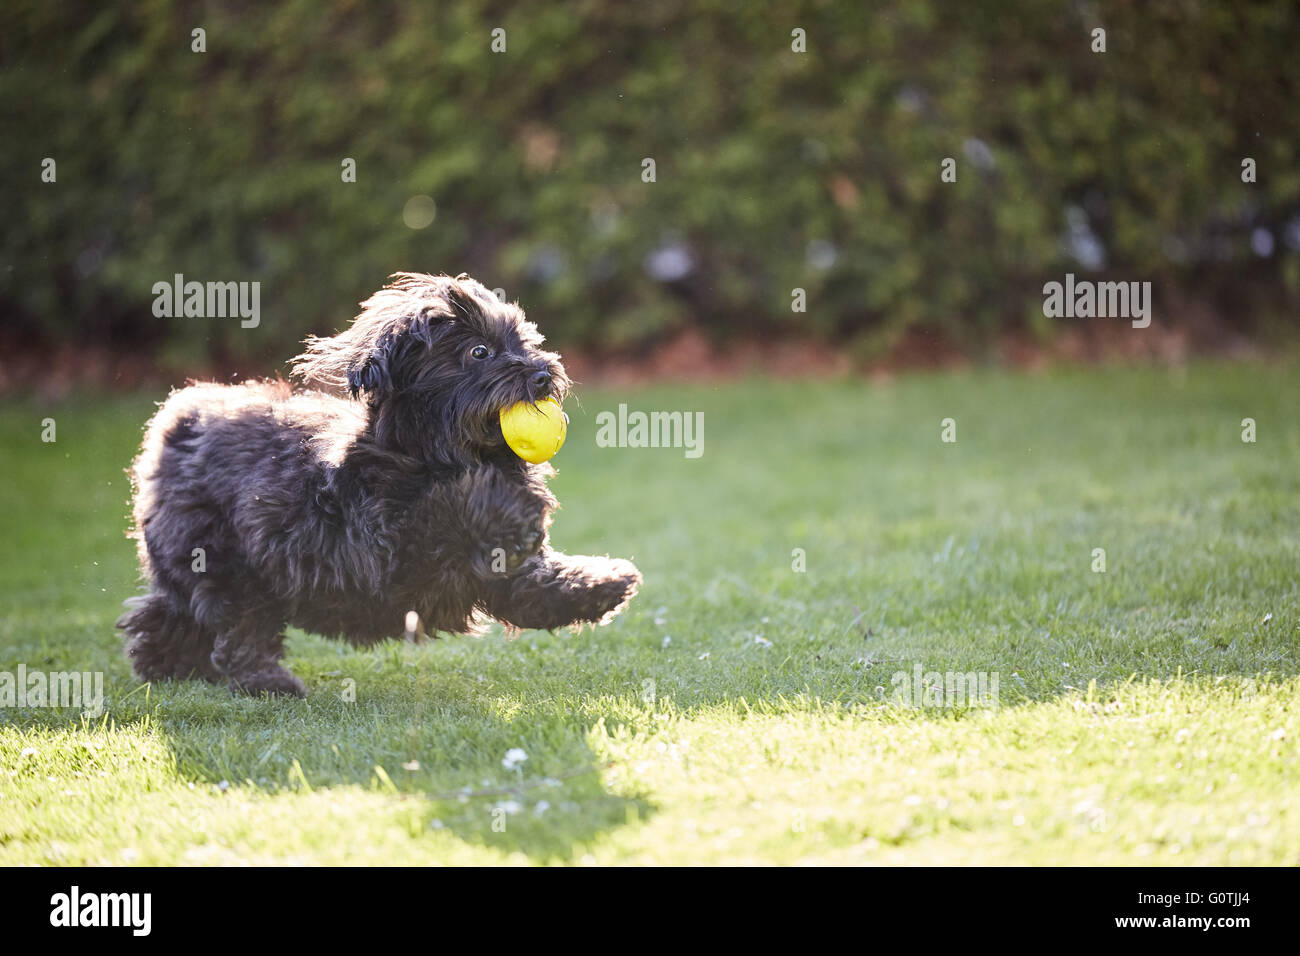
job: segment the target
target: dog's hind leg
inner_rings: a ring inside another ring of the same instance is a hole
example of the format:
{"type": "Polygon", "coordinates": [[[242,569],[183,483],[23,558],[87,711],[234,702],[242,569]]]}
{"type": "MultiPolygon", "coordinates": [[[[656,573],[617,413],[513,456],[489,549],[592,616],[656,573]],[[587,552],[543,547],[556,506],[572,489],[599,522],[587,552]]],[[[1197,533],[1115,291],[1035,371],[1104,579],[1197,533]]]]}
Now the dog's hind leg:
{"type": "Polygon", "coordinates": [[[210,657],[211,666],[226,680],[232,693],[306,696],[305,685],[280,664],[283,653],[285,619],[276,602],[265,599],[245,576],[236,586],[219,587],[206,581],[199,582],[190,601],[197,619],[215,634],[210,657]],[[237,606],[230,594],[239,594],[237,606]]]}
{"type": "Polygon", "coordinates": [[[201,627],[185,608],[163,594],[155,591],[126,601],[128,610],[118,619],[117,626],[126,632],[126,651],[135,673],[141,680],[150,681],[168,679],[201,679],[216,683],[225,679],[212,663],[213,635],[201,627]]]}
{"type": "Polygon", "coordinates": [[[306,689],[303,683],[279,663],[283,653],[284,634],[281,626],[247,619],[217,637],[212,655],[212,661],[226,676],[231,691],[255,696],[263,694],[306,697],[306,689]]]}
{"type": "Polygon", "coordinates": [[[616,558],[562,554],[547,548],[514,575],[498,575],[486,581],[485,611],[503,623],[526,629],[549,629],[579,623],[603,624],[619,613],[635,594],[641,583],[641,574],[631,562],[616,558]]]}

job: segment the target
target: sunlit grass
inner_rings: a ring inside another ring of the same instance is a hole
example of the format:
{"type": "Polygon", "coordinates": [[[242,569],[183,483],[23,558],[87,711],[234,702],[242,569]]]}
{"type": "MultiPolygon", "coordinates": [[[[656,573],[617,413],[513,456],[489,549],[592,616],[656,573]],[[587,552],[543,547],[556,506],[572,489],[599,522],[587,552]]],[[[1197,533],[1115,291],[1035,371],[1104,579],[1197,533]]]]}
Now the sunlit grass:
{"type": "Polygon", "coordinates": [[[904,377],[893,383],[765,383],[582,393],[554,486],[563,503],[552,534],[558,547],[633,557],[647,584],[626,615],[604,630],[389,645],[367,652],[295,632],[287,663],[309,686],[307,701],[248,700],[200,683],[141,686],[130,675],[111,624],[135,584],[124,471],[154,397],[11,403],[0,413],[0,500],[8,545],[0,555],[0,669],[104,671],[108,702],[102,717],[49,708],[0,708],[0,863],[812,863],[1300,863],[1297,568],[1300,564],[1300,388],[1289,368],[1196,367],[1180,372],[1103,370],[1036,377],[989,373],[904,377]],[[595,414],[617,406],[705,412],[704,454],[595,447],[595,414]],[[894,674],[927,671],[998,674],[999,708],[910,708],[893,702],[894,674]],[[58,442],[39,441],[44,417],[57,419],[58,442]],[[940,442],[942,418],[956,419],[957,443],[940,442]],[[1256,419],[1258,442],[1241,442],[1241,419],[1256,419]],[[513,747],[529,756],[513,770],[501,762],[513,747]]]}

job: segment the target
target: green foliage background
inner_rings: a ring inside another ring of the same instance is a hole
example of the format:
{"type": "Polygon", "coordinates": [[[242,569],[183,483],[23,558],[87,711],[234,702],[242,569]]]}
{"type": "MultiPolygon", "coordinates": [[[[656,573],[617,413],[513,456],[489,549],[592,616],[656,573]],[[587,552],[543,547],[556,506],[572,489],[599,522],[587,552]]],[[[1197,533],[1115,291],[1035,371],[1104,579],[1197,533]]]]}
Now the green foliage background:
{"type": "Polygon", "coordinates": [[[6,325],[32,336],[126,342],[178,356],[284,354],[304,333],[341,327],[357,302],[397,269],[471,273],[523,303],[556,342],[634,349],[690,324],[716,335],[802,333],[876,346],[917,325],[975,344],[1009,322],[1045,335],[1040,286],[1067,271],[1154,282],[1158,295],[1185,289],[1255,329],[1294,314],[1300,295],[1300,15],[1294,2],[893,2],[871,3],[580,2],[572,4],[291,2],[98,4],[9,0],[0,12],[0,179],[4,195],[0,304],[6,325]],[[177,272],[192,279],[261,281],[263,326],[153,317],[151,285],[177,272]],[[1064,239],[1071,206],[1083,214],[1106,256],[1094,270],[1072,259],[1064,239]],[[688,254],[694,270],[678,281],[655,279],[646,265],[665,246],[688,254]],[[403,224],[403,206],[415,194],[434,197],[438,217],[424,230],[403,224]],[[1276,239],[1271,257],[1251,253],[1250,234],[1263,227],[1276,239]],[[40,183],[41,160],[57,158],[58,184],[40,183]],[[957,183],[940,183],[942,158],[958,159],[957,183]],[[792,288],[808,290],[807,314],[790,311],[792,288]],[[1258,183],[1240,182],[1244,156],[1258,161],[1258,183]],[[1107,53],[1091,52],[1091,29],[1107,29],[1107,53]],[[207,53],[190,52],[192,28],[206,29],[207,53]],[[642,158],[656,159],[657,183],[641,182],[642,158]],[[356,159],[358,182],[341,182],[343,158],[356,159]],[[807,31],[807,53],[791,52],[793,28],[807,31]],[[507,52],[490,51],[494,27],[506,29],[507,52]]]}

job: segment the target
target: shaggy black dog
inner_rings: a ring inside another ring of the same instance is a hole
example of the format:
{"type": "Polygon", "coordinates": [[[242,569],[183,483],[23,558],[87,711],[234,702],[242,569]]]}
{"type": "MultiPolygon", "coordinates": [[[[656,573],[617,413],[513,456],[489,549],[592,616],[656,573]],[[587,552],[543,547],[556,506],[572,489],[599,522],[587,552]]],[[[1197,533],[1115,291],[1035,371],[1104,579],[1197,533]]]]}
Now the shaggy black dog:
{"type": "Polygon", "coordinates": [[[606,622],[626,605],[640,585],[640,574],[628,560],[559,554],[547,545],[547,531],[556,501],[545,485],[551,466],[527,464],[506,447],[498,418],[500,410],[521,401],[564,396],[570,384],[557,354],[541,350],[542,337],[521,312],[470,278],[400,273],[365,303],[351,327],[334,337],[310,339],[293,367],[306,388],[295,391],[283,382],[193,385],[174,392],[151,420],[133,469],[135,533],[148,594],[132,599],[118,625],[127,632],[127,652],[140,679],[202,678],[248,693],[305,694],[304,684],[280,665],[286,624],[366,645],[404,633],[410,611],[417,613],[425,631],[474,632],[491,617],[514,629],[606,622]]]}

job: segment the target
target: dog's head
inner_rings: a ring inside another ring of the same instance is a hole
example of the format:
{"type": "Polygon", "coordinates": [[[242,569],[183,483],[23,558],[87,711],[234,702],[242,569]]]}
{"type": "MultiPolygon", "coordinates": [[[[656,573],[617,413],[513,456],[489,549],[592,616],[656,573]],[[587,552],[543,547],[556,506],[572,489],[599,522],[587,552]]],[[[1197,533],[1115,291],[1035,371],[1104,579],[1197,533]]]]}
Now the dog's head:
{"type": "Polygon", "coordinates": [[[397,272],[385,287],[362,303],[362,310],[348,329],[332,337],[308,338],[306,351],[294,361],[293,373],[311,385],[344,391],[368,404],[377,436],[385,444],[421,458],[480,458],[505,448],[498,415],[502,409],[522,401],[535,401],[551,395],[562,400],[571,385],[557,354],[542,349],[543,338],[517,305],[504,303],[481,284],[465,275],[454,277],[397,272]]]}

